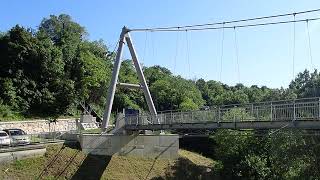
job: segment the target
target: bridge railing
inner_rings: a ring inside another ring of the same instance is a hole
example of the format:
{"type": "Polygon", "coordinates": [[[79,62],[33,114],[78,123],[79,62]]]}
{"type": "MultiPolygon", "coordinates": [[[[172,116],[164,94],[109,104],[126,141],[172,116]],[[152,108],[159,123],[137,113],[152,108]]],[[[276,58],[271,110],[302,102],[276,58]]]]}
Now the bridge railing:
{"type": "Polygon", "coordinates": [[[158,124],[160,121],[160,124],[177,124],[194,123],[227,122],[261,121],[284,121],[307,120],[320,120],[320,98],[307,98],[305,99],[301,99],[282,101],[274,101],[257,103],[247,104],[240,104],[228,105],[216,107],[212,107],[208,110],[188,111],[171,111],[163,113],[160,113],[156,116],[148,115],[144,115],[132,116],[126,117],[126,123],[129,125],[143,125],[158,124]]]}

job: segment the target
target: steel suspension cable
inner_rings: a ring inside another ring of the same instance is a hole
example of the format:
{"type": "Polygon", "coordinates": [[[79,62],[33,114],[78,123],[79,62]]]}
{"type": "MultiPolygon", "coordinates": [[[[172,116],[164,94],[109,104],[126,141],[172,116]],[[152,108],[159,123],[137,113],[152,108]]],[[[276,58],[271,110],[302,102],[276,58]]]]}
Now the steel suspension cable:
{"type": "Polygon", "coordinates": [[[307,31],[308,40],[309,50],[310,62],[313,69],[315,69],[315,67],[313,63],[312,51],[311,42],[310,34],[309,25],[309,21],[308,20],[306,21],[307,31]]]}
{"type": "Polygon", "coordinates": [[[186,29],[185,33],[186,31],[186,57],[188,65],[188,69],[189,77],[191,80],[190,65],[190,61],[189,46],[189,41],[188,32],[186,29]]]}
{"type": "Polygon", "coordinates": [[[176,40],[176,47],[174,59],[174,63],[173,74],[175,74],[176,68],[176,62],[178,54],[179,44],[179,33],[177,33],[176,40]]]}
{"type": "Polygon", "coordinates": [[[296,38],[296,21],[295,23],[296,18],[296,14],[293,14],[294,21],[293,24],[293,49],[292,62],[292,66],[293,80],[295,79],[295,54],[296,38]]]}
{"type": "MultiPolygon", "coordinates": [[[[314,71],[316,68],[314,64],[313,63],[312,50],[311,43],[310,32],[309,27],[309,23],[310,22],[306,21],[307,31],[308,40],[309,50],[309,54],[310,58],[311,68],[313,68],[314,71]]],[[[318,95],[316,95],[317,93],[317,88],[315,87],[311,88],[313,89],[313,93],[312,91],[314,97],[318,95]]]]}
{"type": "Polygon", "coordinates": [[[317,18],[301,19],[297,20],[279,21],[262,23],[246,24],[242,25],[230,26],[225,26],[222,24],[224,26],[215,27],[194,28],[190,28],[182,29],[184,28],[172,29],[162,29],[158,30],[144,29],[129,29],[129,31],[142,32],[146,31],[155,32],[166,32],[185,31],[185,30],[192,31],[197,31],[210,30],[227,29],[231,29],[235,27],[238,28],[244,28],[261,26],[274,25],[284,24],[302,22],[309,21],[313,21],[320,20],[320,17],[315,17],[317,18]]]}
{"type": "MultiPolygon", "coordinates": [[[[110,52],[109,50],[109,52],[106,56],[106,58],[110,57],[111,61],[115,59],[115,56],[112,55],[115,55],[115,52],[117,48],[120,43],[120,39],[119,41],[118,39],[114,45],[113,51],[110,52]]],[[[108,87],[109,89],[109,86],[108,87]]]]}
{"type": "Polygon", "coordinates": [[[222,80],[222,71],[223,65],[222,64],[223,60],[224,46],[224,27],[222,30],[222,36],[221,45],[221,49],[220,64],[220,72],[219,77],[221,83],[222,80]]]}
{"type": "Polygon", "coordinates": [[[112,61],[114,57],[113,56],[115,53],[118,46],[120,42],[120,40],[116,40],[118,41],[114,44],[113,51],[109,51],[109,54],[108,52],[107,57],[111,57],[111,59],[112,61]]]}
{"type": "Polygon", "coordinates": [[[148,32],[146,32],[145,35],[145,40],[144,45],[143,56],[142,63],[145,62],[146,53],[147,45],[148,36],[148,32]]]}
{"type": "Polygon", "coordinates": [[[234,41],[235,49],[236,59],[237,69],[238,83],[240,83],[240,74],[239,59],[239,55],[238,44],[237,35],[236,28],[234,28],[234,41]]]}
{"type": "Polygon", "coordinates": [[[113,51],[110,52],[110,53],[112,56],[115,52],[120,42],[118,39],[114,45],[113,51]]]}
{"type": "Polygon", "coordinates": [[[152,60],[154,63],[155,59],[155,46],[154,48],[155,44],[154,42],[154,38],[153,34],[151,34],[151,38],[152,48],[152,60]]]}
{"type": "Polygon", "coordinates": [[[268,133],[268,137],[269,136],[276,134],[282,130],[283,129],[290,125],[290,123],[288,123],[279,128],[273,131],[271,131],[268,133]]]}
{"type": "Polygon", "coordinates": [[[142,28],[132,29],[132,31],[152,31],[165,30],[180,29],[182,30],[188,28],[200,27],[211,26],[229,24],[243,22],[253,21],[258,20],[268,19],[277,18],[281,17],[290,16],[294,14],[298,15],[299,14],[304,14],[308,13],[319,12],[320,10],[320,9],[312,9],[314,10],[310,10],[297,12],[282,14],[267,16],[258,17],[245,19],[235,20],[222,22],[218,22],[201,24],[190,25],[178,26],[165,27],[147,28],[142,28]]]}

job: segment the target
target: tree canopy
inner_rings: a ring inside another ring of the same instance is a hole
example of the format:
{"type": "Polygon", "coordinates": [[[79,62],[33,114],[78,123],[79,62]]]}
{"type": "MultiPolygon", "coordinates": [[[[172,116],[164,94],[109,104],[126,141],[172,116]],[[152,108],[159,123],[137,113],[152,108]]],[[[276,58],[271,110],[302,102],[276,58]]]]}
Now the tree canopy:
{"type": "MultiPolygon", "coordinates": [[[[112,70],[114,53],[110,51],[103,41],[91,41],[87,39],[88,34],[85,29],[68,15],[62,14],[58,16],[53,15],[43,19],[37,29],[32,29],[16,25],[6,32],[0,32],[0,119],[7,119],[31,117],[54,117],[68,115],[77,116],[77,105],[79,101],[85,101],[93,105],[97,112],[101,115],[104,108],[112,70]]],[[[304,179],[306,175],[312,179],[319,179],[319,139],[314,137],[306,138],[299,133],[289,131],[284,134],[270,137],[266,132],[240,132],[223,130],[215,132],[212,137],[215,146],[212,153],[212,157],[221,162],[221,173],[225,178],[264,179],[304,179]]],[[[158,65],[143,68],[157,111],[172,110],[196,110],[204,106],[215,106],[225,104],[243,103],[313,97],[320,96],[320,74],[318,70],[301,72],[293,79],[288,88],[278,88],[274,89],[264,86],[260,87],[255,85],[248,87],[241,84],[230,86],[214,80],[189,80],[171,73],[169,69],[158,65]]],[[[137,108],[144,112],[147,108],[142,91],[120,88],[116,92],[113,107],[114,113],[128,107],[137,108]]],[[[120,71],[119,82],[138,83],[138,78],[133,67],[131,60],[124,60],[120,71]]],[[[245,111],[235,110],[227,113],[223,118],[227,119],[235,115],[248,116],[245,111]]]]}
{"type": "MultiPolygon", "coordinates": [[[[102,40],[96,41],[91,41],[87,39],[88,34],[85,29],[68,15],[62,14],[57,16],[53,15],[42,20],[37,29],[26,28],[17,25],[8,31],[0,34],[0,99],[1,105],[23,116],[46,116],[75,115],[77,102],[83,100],[92,104],[102,113],[111,74],[114,54],[108,48],[102,40]]],[[[158,111],[169,110],[195,110],[205,106],[213,106],[225,104],[243,103],[294,98],[320,96],[320,76],[317,70],[311,73],[307,70],[298,74],[288,88],[272,89],[265,86],[261,87],[254,85],[247,87],[242,84],[231,86],[213,80],[205,81],[204,79],[190,80],[172,74],[169,69],[157,65],[150,67],[143,67],[144,72],[158,111]]],[[[130,107],[147,110],[146,104],[142,92],[121,88],[117,92],[113,108],[114,113],[125,107],[130,107]]],[[[130,59],[123,61],[119,79],[121,82],[138,83],[138,79],[130,59]]]]}

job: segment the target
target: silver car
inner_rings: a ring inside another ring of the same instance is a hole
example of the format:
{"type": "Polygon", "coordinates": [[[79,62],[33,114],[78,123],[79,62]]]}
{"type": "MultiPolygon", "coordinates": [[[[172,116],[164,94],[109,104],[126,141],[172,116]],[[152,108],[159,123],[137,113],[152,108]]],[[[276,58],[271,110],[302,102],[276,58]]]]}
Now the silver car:
{"type": "Polygon", "coordinates": [[[5,146],[10,146],[11,139],[10,138],[8,134],[4,131],[0,131],[0,147],[5,146]]]}
{"type": "Polygon", "coordinates": [[[21,129],[4,129],[4,130],[9,136],[11,140],[11,145],[15,146],[16,145],[26,145],[30,144],[30,137],[21,129]]]}

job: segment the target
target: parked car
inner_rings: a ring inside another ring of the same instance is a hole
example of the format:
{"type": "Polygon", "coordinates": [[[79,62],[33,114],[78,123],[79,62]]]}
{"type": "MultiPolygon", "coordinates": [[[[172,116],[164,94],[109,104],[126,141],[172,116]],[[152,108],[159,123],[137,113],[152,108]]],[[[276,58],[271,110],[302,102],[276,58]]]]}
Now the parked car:
{"type": "Polygon", "coordinates": [[[21,129],[4,129],[4,130],[9,136],[11,140],[11,145],[15,146],[16,145],[25,145],[30,144],[30,137],[21,129]]]}
{"type": "Polygon", "coordinates": [[[0,146],[10,146],[10,142],[11,140],[8,134],[4,131],[0,131],[0,146]]]}

